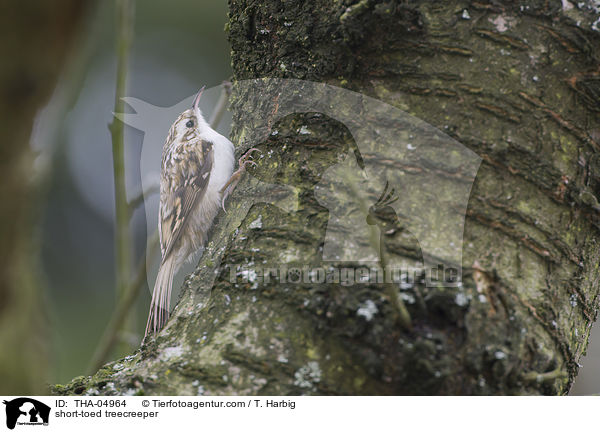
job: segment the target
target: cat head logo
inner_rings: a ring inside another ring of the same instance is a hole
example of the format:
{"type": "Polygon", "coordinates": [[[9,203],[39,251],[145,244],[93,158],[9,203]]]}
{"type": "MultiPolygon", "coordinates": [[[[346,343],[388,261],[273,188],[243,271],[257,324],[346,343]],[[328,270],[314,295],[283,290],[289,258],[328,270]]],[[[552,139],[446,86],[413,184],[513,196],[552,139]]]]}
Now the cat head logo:
{"type": "Polygon", "coordinates": [[[4,401],[6,414],[6,424],[9,429],[14,429],[16,425],[48,425],[50,412],[50,407],[32,398],[23,397],[21,398],[17,398],[10,401],[4,401]]]}

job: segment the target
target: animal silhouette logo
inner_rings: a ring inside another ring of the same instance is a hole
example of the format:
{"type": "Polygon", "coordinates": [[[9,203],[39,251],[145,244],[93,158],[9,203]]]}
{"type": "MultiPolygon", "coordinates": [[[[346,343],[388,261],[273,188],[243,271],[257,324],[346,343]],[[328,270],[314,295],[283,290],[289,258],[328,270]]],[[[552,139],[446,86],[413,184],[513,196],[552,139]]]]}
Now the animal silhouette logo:
{"type": "Polygon", "coordinates": [[[17,398],[10,401],[4,401],[6,414],[6,424],[9,429],[14,429],[17,424],[22,425],[48,425],[51,408],[45,404],[34,399],[25,397],[17,398]]]}
{"type": "MultiPolygon", "coordinates": [[[[263,143],[272,132],[271,126],[285,116],[296,113],[319,112],[343,124],[351,132],[356,148],[326,170],[314,191],[316,200],[330,212],[322,255],[322,260],[365,264],[382,262],[381,227],[373,216],[374,211],[384,209],[394,212],[401,229],[414,237],[421,251],[423,267],[431,269],[452,268],[460,272],[462,268],[463,229],[468,200],[481,160],[478,155],[440,130],[405,112],[381,101],[355,92],[325,84],[299,80],[270,78],[235,82],[236,91],[249,101],[260,101],[264,115],[249,111],[247,124],[252,125],[252,134],[245,134],[244,142],[235,144],[245,149],[263,143]]],[[[136,112],[114,114],[127,124],[145,133],[141,165],[142,179],[158,179],[160,156],[165,133],[174,117],[191,103],[191,97],[172,107],[160,108],[134,98],[124,99],[136,112]]],[[[272,186],[248,175],[254,193],[243,206],[248,209],[256,202],[270,203],[290,212],[297,208],[297,189],[288,185],[277,185],[287,198],[273,199],[272,186]]],[[[149,235],[156,229],[158,196],[145,201],[149,235]]],[[[448,281],[443,279],[430,282],[435,285],[447,285],[448,281]]],[[[388,265],[410,266],[415,263],[393,262],[388,265]]],[[[236,122],[244,128],[244,112],[236,122]]],[[[456,273],[454,280],[460,283],[461,275],[456,273]]],[[[218,92],[218,88],[207,89],[207,93],[218,92]]],[[[156,266],[149,262],[148,268],[156,266]]]]}

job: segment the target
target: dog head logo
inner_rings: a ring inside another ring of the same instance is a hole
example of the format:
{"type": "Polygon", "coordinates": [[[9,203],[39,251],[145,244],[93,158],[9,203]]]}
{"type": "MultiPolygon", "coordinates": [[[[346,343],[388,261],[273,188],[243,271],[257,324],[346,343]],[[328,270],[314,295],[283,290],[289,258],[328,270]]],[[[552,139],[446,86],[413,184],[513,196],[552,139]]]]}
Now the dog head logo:
{"type": "Polygon", "coordinates": [[[17,398],[10,401],[4,401],[6,413],[6,424],[9,429],[14,429],[17,424],[22,425],[48,425],[50,412],[50,407],[34,399],[25,397],[21,398],[17,398]]]}

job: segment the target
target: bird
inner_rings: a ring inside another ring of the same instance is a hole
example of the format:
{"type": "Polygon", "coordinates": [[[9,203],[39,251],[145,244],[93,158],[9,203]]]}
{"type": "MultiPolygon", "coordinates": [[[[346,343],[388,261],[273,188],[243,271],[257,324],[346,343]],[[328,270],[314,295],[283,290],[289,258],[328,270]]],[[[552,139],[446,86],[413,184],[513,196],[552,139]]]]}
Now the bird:
{"type": "Polygon", "coordinates": [[[151,304],[144,336],[157,333],[164,327],[169,316],[170,299],[174,275],[184,262],[205,244],[208,233],[220,209],[225,209],[225,201],[237,184],[248,165],[256,165],[251,154],[259,149],[250,148],[238,161],[238,171],[232,172],[235,166],[234,147],[231,141],[211,128],[202,115],[199,104],[204,88],[203,86],[195,97],[191,108],[181,113],[171,126],[163,148],[161,163],[160,196],[158,226],[161,254],[161,262],[153,290],[151,304]]]}

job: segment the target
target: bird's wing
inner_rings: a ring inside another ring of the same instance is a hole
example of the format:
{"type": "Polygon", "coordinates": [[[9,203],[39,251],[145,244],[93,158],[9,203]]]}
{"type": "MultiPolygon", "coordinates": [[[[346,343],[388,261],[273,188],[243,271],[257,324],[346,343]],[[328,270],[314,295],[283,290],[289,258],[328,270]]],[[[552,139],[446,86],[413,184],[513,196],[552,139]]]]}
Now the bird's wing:
{"type": "Polygon", "coordinates": [[[178,159],[172,158],[167,167],[163,161],[163,178],[161,191],[159,225],[159,232],[162,258],[162,262],[164,262],[181,236],[182,230],[187,223],[191,211],[197,202],[201,200],[207,189],[213,164],[213,146],[211,142],[204,140],[194,145],[194,149],[190,149],[187,155],[178,159]]]}

